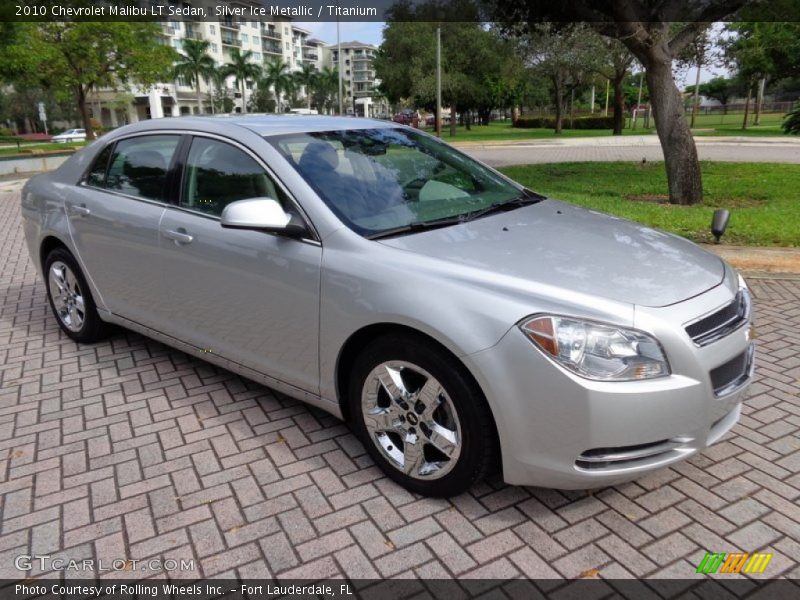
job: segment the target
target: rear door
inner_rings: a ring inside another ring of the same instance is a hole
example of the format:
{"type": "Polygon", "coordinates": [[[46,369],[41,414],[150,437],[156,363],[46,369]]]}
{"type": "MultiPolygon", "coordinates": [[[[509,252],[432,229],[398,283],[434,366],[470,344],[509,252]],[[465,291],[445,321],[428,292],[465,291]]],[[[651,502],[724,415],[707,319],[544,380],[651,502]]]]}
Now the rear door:
{"type": "Polygon", "coordinates": [[[181,138],[178,134],[141,135],[120,140],[101,151],[81,184],[68,190],[65,202],[73,243],[85,268],[106,307],[112,312],[126,318],[159,329],[162,325],[154,300],[162,281],[159,269],[158,227],[169,197],[170,170],[181,138]]]}

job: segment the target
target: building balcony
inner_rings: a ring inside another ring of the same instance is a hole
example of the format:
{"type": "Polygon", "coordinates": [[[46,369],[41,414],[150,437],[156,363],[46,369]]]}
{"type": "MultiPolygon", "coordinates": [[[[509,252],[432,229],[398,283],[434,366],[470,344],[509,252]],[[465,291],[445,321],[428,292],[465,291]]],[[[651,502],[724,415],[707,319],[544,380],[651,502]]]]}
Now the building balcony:
{"type": "Polygon", "coordinates": [[[241,42],[242,41],[237,38],[229,37],[222,37],[220,42],[224,45],[232,46],[237,47],[241,47],[241,42]]]}
{"type": "Polygon", "coordinates": [[[315,61],[319,59],[319,55],[315,53],[304,52],[303,55],[303,59],[307,60],[311,60],[315,61]]]}
{"type": "Polygon", "coordinates": [[[219,21],[220,28],[225,28],[235,30],[240,30],[240,23],[232,20],[233,19],[228,19],[219,21]]]}
{"type": "Polygon", "coordinates": [[[261,36],[265,38],[281,41],[282,39],[280,32],[274,29],[270,29],[262,24],[261,31],[261,36]]]}
{"type": "Polygon", "coordinates": [[[197,40],[203,40],[205,39],[203,35],[199,30],[195,30],[187,27],[184,35],[185,38],[197,40]]]}

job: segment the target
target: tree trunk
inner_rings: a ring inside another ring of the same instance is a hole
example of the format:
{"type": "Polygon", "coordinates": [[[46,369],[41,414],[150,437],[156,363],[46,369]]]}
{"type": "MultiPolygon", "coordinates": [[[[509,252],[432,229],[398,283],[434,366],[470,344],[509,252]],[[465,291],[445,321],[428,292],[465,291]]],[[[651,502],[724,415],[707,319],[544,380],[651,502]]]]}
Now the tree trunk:
{"type": "Polygon", "coordinates": [[[555,134],[562,134],[563,105],[563,94],[562,83],[558,77],[554,80],[555,96],[556,113],[555,118],[555,134]]]}
{"type": "Polygon", "coordinates": [[[757,126],[760,125],[760,118],[762,110],[764,98],[765,78],[762,77],[759,82],[758,87],[757,97],[754,115],[754,122],[753,124],[757,126]]]}
{"type": "Polygon", "coordinates": [[[91,125],[91,120],[89,116],[88,109],[86,102],[86,92],[81,84],[76,86],[76,93],[79,111],[80,113],[83,126],[86,132],[86,140],[94,140],[96,136],[91,125]]]}
{"type": "Polygon", "coordinates": [[[647,81],[649,94],[657,131],[664,154],[669,189],[670,203],[688,205],[701,203],[703,196],[701,173],[695,144],[685,117],[682,96],[675,83],[672,73],[672,60],[665,52],[663,57],[650,55],[645,63],[647,81]]]}
{"type": "Polygon", "coordinates": [[[451,111],[450,118],[450,136],[455,138],[457,129],[456,126],[456,115],[457,115],[455,102],[452,102],[450,107],[451,111]]]}
{"type": "Polygon", "coordinates": [[[752,90],[752,86],[748,84],[748,88],[746,100],[744,112],[744,116],[743,120],[742,129],[747,130],[749,109],[752,90]]]}
{"type": "MultiPolygon", "coordinates": [[[[201,115],[203,114],[202,101],[202,93],[200,87],[200,75],[196,73],[195,80],[197,94],[198,114],[201,115]]],[[[176,87],[176,96],[177,94],[177,85],[176,87]]]]}
{"type": "Polygon", "coordinates": [[[625,71],[616,73],[613,81],[614,93],[613,118],[613,135],[622,135],[624,124],[625,115],[624,96],[624,83],[625,71]]]}
{"type": "Polygon", "coordinates": [[[242,80],[241,85],[241,98],[242,114],[246,114],[247,111],[246,106],[246,101],[245,92],[246,84],[244,80],[242,80]]]}

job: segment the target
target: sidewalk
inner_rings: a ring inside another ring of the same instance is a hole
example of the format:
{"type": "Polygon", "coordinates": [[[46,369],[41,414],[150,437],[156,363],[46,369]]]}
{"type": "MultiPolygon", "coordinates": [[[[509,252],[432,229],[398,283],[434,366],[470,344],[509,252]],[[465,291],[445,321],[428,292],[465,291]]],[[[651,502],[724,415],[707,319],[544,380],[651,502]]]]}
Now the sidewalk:
{"type": "MultiPolygon", "coordinates": [[[[464,141],[454,140],[447,143],[458,148],[493,147],[502,146],[589,146],[593,147],[612,146],[660,146],[659,136],[652,134],[647,135],[599,136],[529,139],[469,140],[464,141]]],[[[696,145],[729,145],[772,146],[781,145],[800,148],[800,136],[695,136],[694,140],[696,145]]]]}
{"type": "Polygon", "coordinates": [[[716,254],[728,262],[738,270],[748,274],[760,273],[795,275],[800,279],[800,248],[762,247],[734,246],[730,245],[700,244],[703,248],[716,254]]]}

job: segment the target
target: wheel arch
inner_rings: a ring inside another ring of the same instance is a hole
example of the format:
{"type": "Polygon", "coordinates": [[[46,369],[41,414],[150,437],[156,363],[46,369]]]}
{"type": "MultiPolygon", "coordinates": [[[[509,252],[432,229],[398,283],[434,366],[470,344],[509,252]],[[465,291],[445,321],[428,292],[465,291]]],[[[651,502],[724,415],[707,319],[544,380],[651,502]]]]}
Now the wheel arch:
{"type": "Polygon", "coordinates": [[[69,251],[69,247],[59,237],[49,234],[44,237],[40,244],[39,257],[39,261],[41,268],[43,274],[44,272],[45,262],[49,254],[55,249],[59,247],[63,247],[69,251]]]}
{"type": "Polygon", "coordinates": [[[350,383],[350,375],[354,363],[364,346],[379,338],[391,335],[401,335],[416,339],[432,346],[453,358],[460,366],[465,374],[473,383],[480,392],[488,406],[492,419],[495,436],[495,440],[499,440],[499,433],[494,413],[483,389],[478,380],[472,373],[464,362],[449,348],[431,335],[409,326],[396,323],[387,322],[368,325],[363,327],[352,334],[343,345],[338,356],[335,370],[337,399],[341,413],[345,421],[349,421],[351,416],[347,399],[347,393],[350,383]]]}

